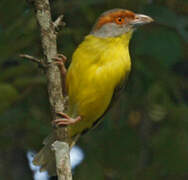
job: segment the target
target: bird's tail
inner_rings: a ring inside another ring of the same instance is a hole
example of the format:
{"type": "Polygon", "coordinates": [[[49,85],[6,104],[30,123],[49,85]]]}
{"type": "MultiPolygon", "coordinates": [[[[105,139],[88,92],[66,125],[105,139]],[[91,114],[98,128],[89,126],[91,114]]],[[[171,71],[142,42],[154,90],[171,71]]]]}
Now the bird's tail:
{"type": "MultiPolygon", "coordinates": [[[[56,175],[56,164],[54,151],[52,151],[51,146],[53,143],[54,142],[57,140],[55,132],[54,132],[48,136],[48,137],[44,139],[44,143],[43,141],[44,146],[35,156],[33,162],[34,165],[39,166],[40,166],[40,171],[47,171],[49,175],[53,176],[56,175]]],[[[70,148],[75,144],[77,139],[78,139],[78,135],[77,137],[73,138],[69,144],[70,148]]]]}

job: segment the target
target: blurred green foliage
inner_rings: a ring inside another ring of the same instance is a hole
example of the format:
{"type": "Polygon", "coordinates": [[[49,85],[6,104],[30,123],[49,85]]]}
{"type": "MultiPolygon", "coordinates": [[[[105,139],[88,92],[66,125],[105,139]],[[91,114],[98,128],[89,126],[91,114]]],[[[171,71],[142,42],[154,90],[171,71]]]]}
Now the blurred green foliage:
{"type": "MultiPolygon", "coordinates": [[[[79,143],[85,152],[86,157],[81,165],[75,170],[74,178],[81,180],[150,180],[178,180],[188,179],[188,98],[187,94],[188,86],[188,4],[188,0],[115,0],[51,0],[53,19],[62,13],[64,13],[67,26],[60,32],[58,42],[59,52],[63,52],[68,58],[70,63],[72,54],[77,46],[89,32],[97,17],[104,11],[117,7],[124,8],[149,15],[155,19],[154,23],[140,28],[136,31],[130,44],[130,48],[133,65],[132,73],[126,90],[111,112],[108,113],[102,127],[94,130],[81,138],[79,143]]],[[[0,145],[0,164],[6,164],[6,166],[0,166],[0,178],[5,179],[32,179],[28,171],[24,171],[26,161],[14,160],[17,150],[25,152],[29,149],[39,150],[43,139],[51,130],[50,123],[51,119],[50,114],[44,72],[30,62],[19,58],[19,53],[26,53],[40,57],[41,53],[40,36],[32,8],[25,1],[11,0],[13,1],[1,0],[0,5],[0,134],[1,138],[0,145]],[[22,172],[20,176],[16,167],[20,166],[22,172]],[[3,157],[5,152],[9,152],[7,156],[3,157]]]]}

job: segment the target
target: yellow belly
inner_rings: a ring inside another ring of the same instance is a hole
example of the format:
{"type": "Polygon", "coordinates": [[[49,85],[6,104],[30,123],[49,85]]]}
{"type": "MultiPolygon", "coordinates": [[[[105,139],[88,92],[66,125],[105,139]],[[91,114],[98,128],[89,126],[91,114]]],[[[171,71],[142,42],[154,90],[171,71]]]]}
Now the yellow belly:
{"type": "Polygon", "coordinates": [[[89,35],[78,48],[75,52],[73,56],[72,62],[68,71],[67,76],[66,82],[69,99],[69,107],[68,112],[72,117],[81,116],[82,120],[68,127],[68,132],[71,137],[81,132],[86,129],[90,128],[97,119],[100,118],[108,107],[112,98],[113,93],[116,86],[121,83],[126,76],[130,70],[130,59],[128,49],[128,42],[126,45],[125,37],[121,37],[111,38],[107,40],[97,38],[91,35],[89,35]]]}

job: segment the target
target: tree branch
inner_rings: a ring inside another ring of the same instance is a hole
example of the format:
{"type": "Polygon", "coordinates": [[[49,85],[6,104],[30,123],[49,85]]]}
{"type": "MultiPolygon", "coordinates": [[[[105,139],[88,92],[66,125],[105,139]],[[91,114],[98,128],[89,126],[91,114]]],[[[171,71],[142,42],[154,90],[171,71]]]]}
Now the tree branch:
{"type": "MultiPolygon", "coordinates": [[[[52,21],[51,15],[50,8],[49,0],[34,0],[32,1],[34,6],[36,18],[40,29],[41,34],[41,38],[43,53],[44,64],[48,64],[48,68],[46,68],[46,72],[48,83],[48,91],[51,110],[52,116],[53,119],[57,119],[57,115],[56,112],[61,112],[63,111],[65,107],[64,102],[62,91],[61,76],[58,66],[52,62],[53,57],[55,57],[57,53],[57,34],[55,30],[56,26],[60,26],[59,25],[62,20],[63,16],[60,16],[55,22],[55,26],[52,21]]],[[[70,180],[72,179],[70,162],[69,153],[69,146],[67,142],[67,129],[66,127],[56,128],[56,135],[58,140],[64,142],[63,145],[57,147],[59,148],[55,148],[55,153],[58,154],[62,152],[64,152],[63,156],[61,156],[62,160],[57,159],[56,162],[57,171],[59,180],[70,180]],[[66,164],[64,164],[60,167],[58,163],[60,161],[64,161],[65,158],[67,163],[66,168],[62,167],[66,164]],[[58,172],[61,171],[61,173],[58,172]]],[[[31,61],[31,59],[35,61],[36,61],[36,58],[29,58],[31,61]]]]}
{"type": "Polygon", "coordinates": [[[48,65],[44,63],[44,61],[40,59],[33,56],[32,56],[25,54],[20,54],[19,57],[27,59],[33,62],[38,64],[40,66],[38,67],[47,68],[48,65]]]}
{"type": "Polygon", "coordinates": [[[56,31],[58,32],[61,28],[61,27],[65,26],[65,22],[63,22],[63,17],[65,16],[61,15],[54,21],[56,22],[53,23],[56,31]]]}
{"type": "Polygon", "coordinates": [[[59,180],[68,180],[72,178],[70,166],[70,157],[69,148],[68,144],[60,141],[56,141],[52,144],[52,148],[55,152],[56,160],[56,164],[57,174],[59,178],[59,180]],[[64,175],[66,174],[67,176],[65,177],[64,175]]]}
{"type": "Polygon", "coordinates": [[[25,54],[22,54],[18,55],[22,58],[25,58],[39,64],[43,61],[39,59],[33,56],[32,56],[25,54]]]}

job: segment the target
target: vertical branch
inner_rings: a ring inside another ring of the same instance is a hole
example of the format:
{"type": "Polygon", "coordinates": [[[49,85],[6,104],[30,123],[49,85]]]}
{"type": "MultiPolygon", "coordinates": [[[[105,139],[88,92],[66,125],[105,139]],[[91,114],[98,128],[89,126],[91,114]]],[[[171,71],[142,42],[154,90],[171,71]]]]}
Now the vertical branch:
{"type": "MultiPolygon", "coordinates": [[[[46,71],[47,78],[48,82],[48,91],[51,110],[52,116],[53,119],[57,119],[56,111],[57,112],[62,112],[65,108],[63,96],[62,92],[61,75],[57,66],[57,65],[53,64],[52,58],[56,56],[57,52],[57,34],[56,29],[58,25],[60,25],[63,16],[60,16],[53,24],[51,16],[49,0],[32,0],[34,6],[36,17],[40,30],[41,34],[41,38],[43,53],[44,57],[43,60],[45,64],[48,64],[46,71]]],[[[69,146],[67,142],[67,129],[64,127],[60,128],[59,127],[56,131],[57,139],[60,140],[53,144],[53,147],[55,151],[56,157],[56,164],[57,172],[59,180],[71,180],[72,178],[70,162],[69,153],[69,146]],[[63,156],[57,156],[63,152],[63,156]],[[62,164],[58,162],[63,162],[66,164],[62,164]],[[59,142],[62,141],[64,142],[59,142]],[[64,145],[61,144],[63,143],[64,145]]]]}
{"type": "Polygon", "coordinates": [[[56,167],[58,178],[60,180],[71,180],[72,178],[70,166],[70,153],[66,153],[69,152],[69,148],[68,144],[63,142],[57,141],[55,141],[52,145],[53,150],[55,151],[56,163],[56,167]],[[67,174],[67,176],[66,177],[63,175],[67,174]]]}
{"type": "Polygon", "coordinates": [[[62,111],[64,108],[63,99],[61,83],[61,79],[59,70],[57,66],[52,62],[52,58],[56,56],[57,52],[57,46],[56,42],[57,38],[54,25],[53,24],[51,17],[50,9],[49,0],[35,0],[34,3],[35,10],[37,21],[39,25],[41,33],[41,38],[43,51],[44,59],[45,63],[49,65],[47,68],[47,73],[48,87],[49,99],[51,107],[53,118],[57,118],[55,112],[58,111],[62,111]]]}

